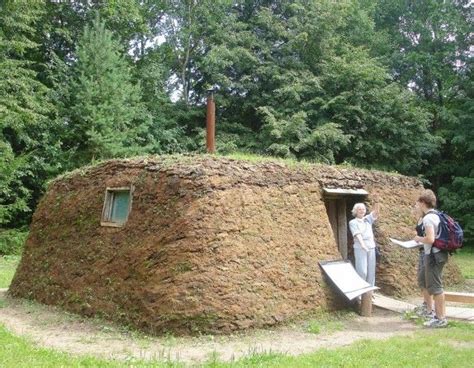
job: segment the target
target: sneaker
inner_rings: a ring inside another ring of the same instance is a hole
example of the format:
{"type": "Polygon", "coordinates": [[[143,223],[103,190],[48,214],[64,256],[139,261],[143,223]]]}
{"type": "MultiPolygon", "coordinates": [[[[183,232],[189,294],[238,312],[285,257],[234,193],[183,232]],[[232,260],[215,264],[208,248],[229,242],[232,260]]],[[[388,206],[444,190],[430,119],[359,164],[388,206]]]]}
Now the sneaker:
{"type": "Polygon", "coordinates": [[[422,318],[427,319],[425,320],[430,320],[436,317],[435,313],[433,312],[435,311],[429,311],[431,312],[425,311],[425,313],[420,315],[418,315],[422,318]]]}
{"type": "Polygon", "coordinates": [[[432,328],[442,328],[447,327],[448,323],[448,322],[446,318],[442,319],[438,319],[435,315],[431,320],[428,321],[423,324],[425,327],[432,328]]]}
{"type": "Polygon", "coordinates": [[[415,313],[418,313],[422,311],[427,309],[427,305],[424,301],[422,304],[415,307],[414,310],[415,313]]]}
{"type": "Polygon", "coordinates": [[[432,310],[428,311],[426,302],[424,303],[419,306],[415,307],[414,312],[417,316],[424,318],[428,318],[430,319],[434,317],[434,313],[432,310]]]}

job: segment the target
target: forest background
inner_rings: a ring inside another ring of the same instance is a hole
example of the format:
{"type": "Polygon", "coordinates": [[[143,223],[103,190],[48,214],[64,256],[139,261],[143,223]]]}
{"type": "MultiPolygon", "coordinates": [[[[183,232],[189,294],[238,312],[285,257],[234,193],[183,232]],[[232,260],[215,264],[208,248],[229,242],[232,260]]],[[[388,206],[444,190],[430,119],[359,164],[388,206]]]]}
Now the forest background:
{"type": "Polygon", "coordinates": [[[86,1],[44,0],[0,0],[0,254],[7,254],[21,248],[33,212],[49,180],[62,173],[103,159],[150,154],[204,152],[205,134],[205,102],[210,89],[214,90],[217,107],[217,148],[219,153],[242,152],[392,171],[419,177],[438,194],[441,207],[462,223],[469,246],[474,239],[474,109],[472,71],[472,5],[470,0],[271,0],[90,0],[86,1]]]}

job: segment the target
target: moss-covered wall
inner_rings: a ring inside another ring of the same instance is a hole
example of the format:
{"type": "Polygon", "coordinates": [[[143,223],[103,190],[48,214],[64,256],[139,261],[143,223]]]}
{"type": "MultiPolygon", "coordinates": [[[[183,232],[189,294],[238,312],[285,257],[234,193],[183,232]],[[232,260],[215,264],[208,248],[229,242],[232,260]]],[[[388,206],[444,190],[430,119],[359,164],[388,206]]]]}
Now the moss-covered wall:
{"type": "MultiPolygon", "coordinates": [[[[322,187],[365,188],[372,195],[377,193],[382,204],[382,216],[376,229],[377,237],[382,246],[384,257],[378,268],[377,282],[385,293],[400,295],[416,291],[415,273],[417,253],[396,248],[387,241],[388,236],[409,237],[413,235],[413,221],[410,217],[410,210],[421,188],[416,180],[397,175],[320,166],[290,168],[276,163],[254,164],[225,159],[198,157],[170,162],[158,159],[111,161],[53,182],[37,209],[22,259],[10,289],[11,295],[30,298],[86,315],[99,315],[154,332],[170,330],[177,332],[229,331],[251,327],[268,326],[320,308],[334,309],[344,301],[326,283],[317,261],[340,258],[328,219],[322,195],[322,187]],[[119,187],[134,185],[133,206],[128,221],[123,228],[100,227],[100,220],[106,187],[119,187]]],[[[447,272],[450,282],[460,277],[458,270],[451,266],[447,272]]]]}

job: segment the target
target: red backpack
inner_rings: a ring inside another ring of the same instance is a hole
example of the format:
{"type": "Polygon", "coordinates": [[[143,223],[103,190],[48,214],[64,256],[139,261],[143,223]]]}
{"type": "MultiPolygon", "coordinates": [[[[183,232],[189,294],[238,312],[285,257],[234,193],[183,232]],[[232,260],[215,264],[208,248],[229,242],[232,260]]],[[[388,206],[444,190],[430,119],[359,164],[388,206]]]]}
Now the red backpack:
{"type": "Polygon", "coordinates": [[[452,217],[441,211],[437,211],[435,210],[431,213],[436,213],[439,217],[440,221],[438,229],[438,233],[434,242],[433,246],[439,249],[449,251],[454,251],[463,247],[463,231],[460,225],[452,217]]]}

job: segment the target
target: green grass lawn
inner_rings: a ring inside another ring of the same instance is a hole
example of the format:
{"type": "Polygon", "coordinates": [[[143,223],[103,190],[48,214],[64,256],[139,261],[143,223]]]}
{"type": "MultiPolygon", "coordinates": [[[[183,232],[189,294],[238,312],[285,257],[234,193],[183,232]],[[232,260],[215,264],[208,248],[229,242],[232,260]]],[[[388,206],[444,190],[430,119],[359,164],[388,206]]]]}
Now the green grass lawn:
{"type": "Polygon", "coordinates": [[[301,368],[308,367],[471,367],[474,356],[472,348],[472,342],[474,338],[474,325],[465,323],[457,323],[450,328],[434,331],[421,330],[412,337],[394,337],[384,341],[365,340],[357,342],[349,347],[340,348],[332,350],[323,349],[312,353],[294,357],[274,354],[260,355],[255,355],[232,364],[217,363],[208,367],[295,367],[301,368]]]}
{"type": "Polygon", "coordinates": [[[50,349],[40,348],[31,343],[25,339],[13,335],[0,325],[0,367],[5,368],[56,367],[154,367],[181,367],[184,365],[164,362],[140,362],[132,360],[122,361],[105,360],[86,356],[72,356],[68,354],[55,351],[50,349]]]}
{"type": "Polygon", "coordinates": [[[14,275],[17,266],[19,262],[20,258],[19,256],[4,256],[0,258],[0,288],[8,288],[14,275]]]}
{"type": "Polygon", "coordinates": [[[469,279],[474,279],[474,251],[473,247],[469,248],[464,248],[459,251],[452,256],[455,262],[459,267],[464,278],[469,279]]]}
{"type": "MultiPolygon", "coordinates": [[[[248,357],[234,362],[226,363],[220,362],[218,356],[199,366],[204,368],[251,367],[333,367],[471,367],[474,356],[472,345],[474,338],[474,325],[465,323],[453,323],[450,328],[433,331],[421,330],[412,337],[396,337],[383,341],[364,340],[347,347],[331,350],[323,349],[312,353],[294,357],[281,354],[252,354],[248,357]]],[[[92,357],[77,357],[51,350],[37,347],[25,339],[13,335],[0,325],[0,361],[5,368],[40,367],[183,367],[178,363],[153,361],[149,362],[134,360],[121,361],[105,360],[92,357]]]]}

